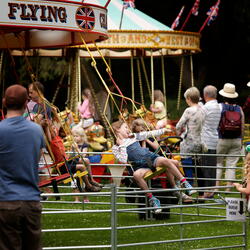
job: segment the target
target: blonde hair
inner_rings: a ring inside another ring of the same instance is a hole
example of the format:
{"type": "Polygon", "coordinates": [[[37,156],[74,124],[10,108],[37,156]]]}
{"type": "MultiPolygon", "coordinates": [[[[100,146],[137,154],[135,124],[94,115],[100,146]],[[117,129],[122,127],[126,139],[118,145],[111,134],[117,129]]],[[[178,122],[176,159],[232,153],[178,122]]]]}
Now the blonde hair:
{"type": "Polygon", "coordinates": [[[250,181],[250,153],[247,153],[246,157],[245,158],[244,174],[244,178],[246,182],[250,181]]]}
{"type": "Polygon", "coordinates": [[[189,88],[185,91],[184,96],[186,99],[190,99],[192,103],[198,103],[200,98],[200,91],[195,87],[191,87],[189,88]]]}
{"type": "Polygon", "coordinates": [[[113,130],[116,136],[118,131],[125,122],[123,120],[119,120],[117,121],[112,123],[112,125],[111,125],[113,130]]]}
{"type": "Polygon", "coordinates": [[[72,133],[74,133],[80,136],[82,140],[82,143],[88,143],[88,140],[84,130],[81,126],[74,126],[72,129],[72,133]]]}
{"type": "Polygon", "coordinates": [[[155,101],[159,101],[164,102],[164,96],[161,90],[154,90],[154,99],[155,101]]]}

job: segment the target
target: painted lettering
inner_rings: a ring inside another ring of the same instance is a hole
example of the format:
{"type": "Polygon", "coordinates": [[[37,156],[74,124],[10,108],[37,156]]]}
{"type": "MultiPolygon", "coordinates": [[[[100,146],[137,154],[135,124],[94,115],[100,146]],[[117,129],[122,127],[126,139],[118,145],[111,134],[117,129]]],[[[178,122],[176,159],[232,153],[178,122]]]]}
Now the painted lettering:
{"type": "Polygon", "coordinates": [[[9,19],[16,19],[18,14],[21,20],[28,20],[37,21],[39,20],[43,22],[58,22],[58,20],[62,23],[66,23],[67,21],[67,17],[66,8],[64,7],[50,6],[42,5],[28,4],[20,3],[22,4],[14,3],[8,3],[9,8],[9,12],[8,15],[9,19]]]}
{"type": "Polygon", "coordinates": [[[8,3],[9,9],[9,13],[8,15],[9,19],[16,19],[15,13],[18,11],[16,10],[20,8],[19,5],[20,4],[14,3],[8,3]]]}

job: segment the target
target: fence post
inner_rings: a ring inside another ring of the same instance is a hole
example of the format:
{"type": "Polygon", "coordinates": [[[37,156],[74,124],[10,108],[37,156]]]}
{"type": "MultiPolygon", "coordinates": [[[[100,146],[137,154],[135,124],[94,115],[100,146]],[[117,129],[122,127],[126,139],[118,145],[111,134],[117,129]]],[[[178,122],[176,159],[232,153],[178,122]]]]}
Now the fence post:
{"type": "Polygon", "coordinates": [[[117,209],[116,205],[117,197],[117,188],[115,184],[111,184],[111,248],[112,250],[116,250],[117,248],[117,209]]]}
{"type": "Polygon", "coordinates": [[[243,222],[243,226],[244,238],[244,249],[247,250],[248,249],[247,238],[247,222],[245,222],[247,221],[243,222]]]}

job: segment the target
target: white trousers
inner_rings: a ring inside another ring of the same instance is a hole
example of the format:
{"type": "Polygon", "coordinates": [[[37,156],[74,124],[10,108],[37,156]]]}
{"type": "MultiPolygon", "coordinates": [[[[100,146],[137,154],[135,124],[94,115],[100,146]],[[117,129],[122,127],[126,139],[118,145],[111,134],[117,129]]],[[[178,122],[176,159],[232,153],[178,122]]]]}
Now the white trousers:
{"type": "MultiPolygon", "coordinates": [[[[226,156],[224,157],[217,157],[217,167],[221,168],[217,168],[216,176],[217,180],[222,178],[221,177],[222,175],[222,171],[221,167],[227,167],[226,168],[225,175],[225,179],[235,179],[235,169],[231,168],[236,167],[239,157],[234,157],[226,156]]],[[[239,138],[235,139],[219,139],[217,146],[217,154],[237,155],[241,155],[241,141],[243,141],[239,138]]]]}

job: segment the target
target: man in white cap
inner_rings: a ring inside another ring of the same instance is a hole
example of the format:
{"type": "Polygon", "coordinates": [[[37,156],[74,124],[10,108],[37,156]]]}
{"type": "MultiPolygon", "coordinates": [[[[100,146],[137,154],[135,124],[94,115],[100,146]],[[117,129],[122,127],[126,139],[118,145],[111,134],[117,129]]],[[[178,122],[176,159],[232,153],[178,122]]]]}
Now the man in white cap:
{"type": "MultiPolygon", "coordinates": [[[[223,103],[221,103],[221,118],[219,126],[219,139],[217,147],[217,154],[237,155],[241,154],[242,141],[244,129],[244,114],[240,106],[236,104],[236,100],[234,100],[238,97],[238,93],[235,90],[235,85],[230,83],[225,83],[223,89],[218,92],[223,98],[223,103]]],[[[225,177],[228,186],[231,186],[235,178],[235,170],[239,157],[226,157],[225,165],[226,167],[225,177]]],[[[218,157],[217,162],[216,185],[219,186],[222,174],[222,169],[224,166],[224,157],[218,157]]],[[[228,187],[226,191],[231,191],[228,187]]]]}
{"type": "MultiPolygon", "coordinates": [[[[243,106],[243,108],[242,108],[245,115],[246,121],[246,123],[250,123],[250,95],[249,95],[246,100],[243,106]]],[[[249,83],[248,81],[247,86],[250,87],[250,82],[249,83]]]]}

